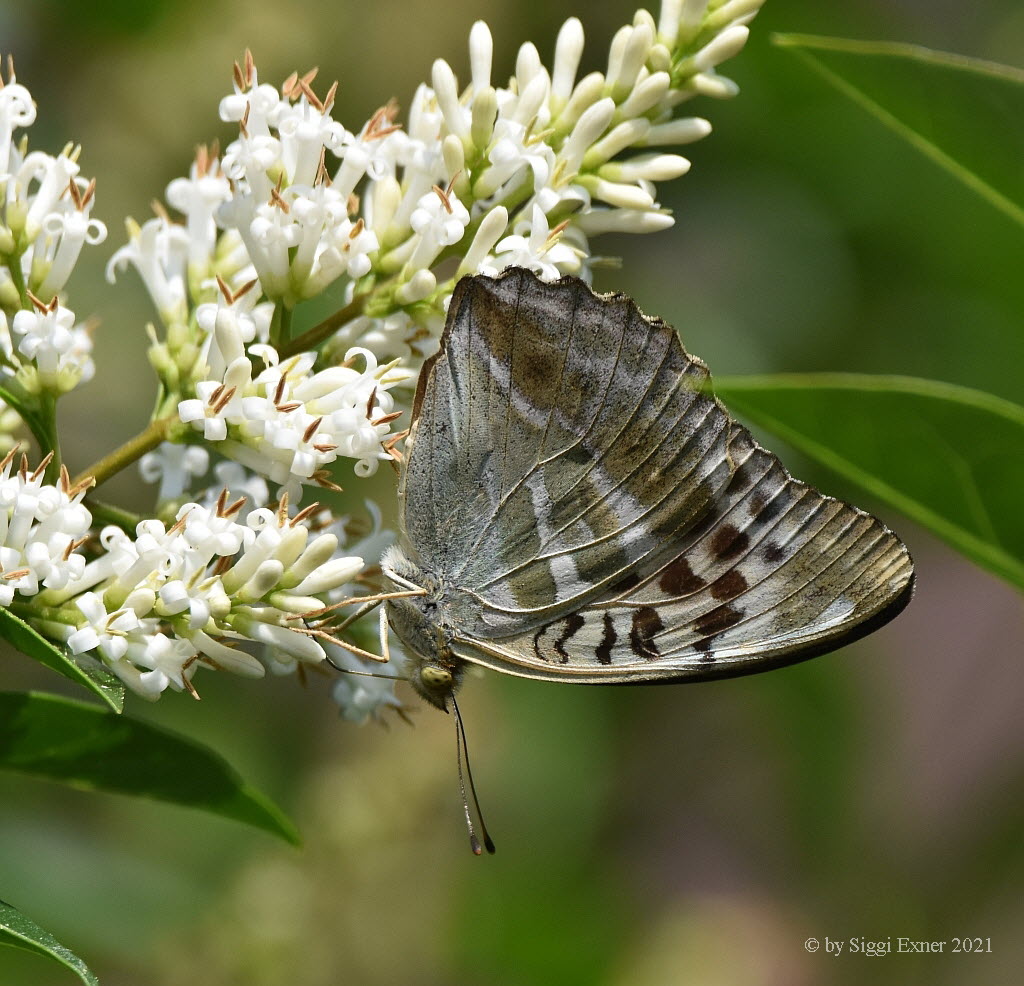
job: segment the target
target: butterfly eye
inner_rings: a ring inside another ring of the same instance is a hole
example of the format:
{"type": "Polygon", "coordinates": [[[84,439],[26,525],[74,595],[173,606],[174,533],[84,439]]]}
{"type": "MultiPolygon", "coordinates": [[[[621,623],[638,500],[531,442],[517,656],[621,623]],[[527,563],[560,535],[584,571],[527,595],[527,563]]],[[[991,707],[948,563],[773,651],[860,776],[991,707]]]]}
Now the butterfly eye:
{"type": "Polygon", "coordinates": [[[425,666],[420,671],[420,679],[424,686],[431,689],[451,688],[453,681],[453,676],[449,671],[433,666],[425,666]]]}

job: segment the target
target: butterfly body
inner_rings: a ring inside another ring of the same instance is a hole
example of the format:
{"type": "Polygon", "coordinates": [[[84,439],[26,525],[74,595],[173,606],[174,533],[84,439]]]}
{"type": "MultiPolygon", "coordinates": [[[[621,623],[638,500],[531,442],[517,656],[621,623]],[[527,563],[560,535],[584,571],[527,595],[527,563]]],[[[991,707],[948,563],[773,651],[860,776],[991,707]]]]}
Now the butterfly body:
{"type": "Polygon", "coordinates": [[[583,683],[614,683],[711,678],[762,670],[836,648],[887,621],[906,604],[913,589],[913,569],[905,546],[876,518],[797,481],[709,393],[707,367],[684,350],[671,327],[642,315],[628,298],[597,295],[574,277],[547,285],[525,270],[514,269],[497,278],[467,277],[456,287],[438,354],[425,365],[419,381],[400,491],[402,534],[381,565],[399,588],[422,588],[423,595],[388,600],[390,624],[409,651],[413,684],[430,703],[445,709],[469,662],[525,677],[583,683]]]}
{"type": "Polygon", "coordinates": [[[445,583],[434,573],[423,571],[407,558],[399,547],[393,545],[382,557],[382,567],[398,585],[425,590],[422,595],[388,600],[388,614],[390,626],[402,642],[412,665],[407,668],[409,680],[421,697],[438,708],[446,710],[446,698],[459,687],[466,669],[466,662],[455,654],[452,648],[460,622],[447,595],[445,583]]]}

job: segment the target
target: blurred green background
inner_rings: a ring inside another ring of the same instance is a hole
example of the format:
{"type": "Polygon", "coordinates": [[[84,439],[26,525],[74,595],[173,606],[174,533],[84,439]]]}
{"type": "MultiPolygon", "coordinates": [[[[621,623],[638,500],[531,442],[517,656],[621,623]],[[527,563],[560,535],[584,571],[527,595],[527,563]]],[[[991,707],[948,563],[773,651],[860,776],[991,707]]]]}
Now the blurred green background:
{"type": "MultiPolygon", "coordinates": [[[[557,984],[592,986],[1010,983],[1024,964],[1024,728],[1021,661],[1024,623],[1019,595],[831,475],[788,454],[797,475],[876,510],[908,541],[919,569],[918,596],[898,622],[837,654],[754,678],[673,688],[575,689],[489,675],[469,682],[463,693],[475,773],[499,854],[483,861],[470,856],[458,804],[451,720],[424,709],[388,730],[340,722],[323,683],[201,676],[202,703],[170,694],[155,708],[131,700],[129,713],[162,722],[212,745],[293,814],[306,838],[303,850],[203,814],[0,775],[0,893],[85,958],[106,986],[557,984]],[[849,940],[992,938],[992,955],[808,955],[807,937],[849,940]]],[[[648,312],[666,317],[716,373],[861,369],[960,382],[1024,402],[1024,285],[1020,229],[917,155],[767,40],[773,29],[911,42],[1024,65],[1024,11],[1017,0],[857,0],[845,4],[768,0],[745,52],[724,70],[743,87],[736,101],[693,105],[716,126],[712,137],[687,149],[694,170],[662,193],[679,222],[658,236],[597,239],[597,252],[622,256],[623,269],[599,272],[597,287],[629,291],[648,312]]],[[[170,179],[187,169],[195,143],[232,135],[216,116],[233,61],[251,46],[264,82],[319,64],[322,80],[340,79],[337,117],[352,130],[391,95],[407,100],[440,55],[466,77],[468,27],[483,16],[495,31],[495,76],[510,73],[518,44],[532,39],[547,59],[563,18],[579,13],[588,34],[587,68],[601,67],[612,32],[634,13],[629,2],[587,10],[575,0],[406,5],[398,0],[289,4],[37,0],[0,4],[0,41],[40,106],[32,144],[55,152],[69,138],[83,143],[83,172],[98,179],[97,215],[110,225],[109,242],[89,252],[69,286],[72,309],[101,316],[96,380],[62,407],[67,458],[80,468],[139,429],[153,400],[142,327],[151,311],[134,275],[109,288],[101,267],[123,238],[121,217],[145,218],[170,179]]],[[[72,976],[43,959],[0,948],[0,984],[69,984],[72,976]]],[[[60,688],[61,682],[17,656],[5,656],[4,688],[60,688]]],[[[146,495],[130,476],[116,486],[124,500],[142,506],[146,495]]]]}

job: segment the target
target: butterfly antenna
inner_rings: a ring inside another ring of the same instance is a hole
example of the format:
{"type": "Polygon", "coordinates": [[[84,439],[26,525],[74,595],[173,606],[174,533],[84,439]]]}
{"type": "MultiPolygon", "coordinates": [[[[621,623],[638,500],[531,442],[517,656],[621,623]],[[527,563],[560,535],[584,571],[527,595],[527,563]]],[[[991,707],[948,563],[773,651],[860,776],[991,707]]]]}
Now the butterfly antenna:
{"type": "Polygon", "coordinates": [[[380,678],[398,681],[409,681],[408,677],[398,675],[384,674],[346,668],[338,664],[331,658],[330,654],[325,651],[325,660],[339,673],[380,678]]]}
{"type": "Polygon", "coordinates": [[[483,847],[489,854],[495,854],[495,846],[487,830],[473,780],[466,737],[462,718],[454,694],[450,694],[456,726],[457,756],[458,772],[460,791],[472,850],[475,855],[481,855],[483,847]],[[477,837],[466,791],[466,782],[467,778],[476,815],[479,820],[481,833],[483,837],[483,846],[477,837]],[[463,753],[465,762],[465,778],[462,769],[463,753]]]}

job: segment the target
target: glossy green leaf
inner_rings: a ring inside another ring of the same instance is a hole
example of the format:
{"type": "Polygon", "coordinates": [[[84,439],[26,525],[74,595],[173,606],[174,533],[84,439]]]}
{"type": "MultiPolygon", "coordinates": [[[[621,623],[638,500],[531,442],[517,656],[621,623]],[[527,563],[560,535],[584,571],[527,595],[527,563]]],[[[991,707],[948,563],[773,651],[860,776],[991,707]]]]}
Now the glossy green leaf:
{"type": "Polygon", "coordinates": [[[291,822],[270,800],[247,784],[218,754],[189,739],[156,726],[117,715],[96,706],[48,694],[32,693],[0,693],[0,767],[70,784],[77,787],[146,797],[196,808],[249,824],[296,844],[300,837],[291,822]]]}
{"type": "Polygon", "coordinates": [[[97,669],[85,670],[54,644],[44,638],[32,627],[6,609],[0,608],[0,638],[7,640],[21,652],[96,694],[115,712],[121,712],[124,704],[124,688],[112,673],[97,669]]]}
{"type": "Polygon", "coordinates": [[[95,975],[87,968],[83,961],[62,945],[49,933],[37,925],[12,905],[0,900],[0,944],[14,947],[50,957],[61,963],[77,975],[86,986],[99,986],[99,982],[95,975]]]}
{"type": "Polygon", "coordinates": [[[858,484],[938,535],[972,561],[1024,589],[1024,513],[1021,509],[1021,492],[1024,488],[1024,407],[980,391],[946,383],[907,377],[848,374],[769,375],[717,379],[714,390],[733,411],[780,437],[858,484]]]}
{"type": "Polygon", "coordinates": [[[799,53],[824,78],[883,123],[1015,221],[1024,224],[1024,70],[907,44],[863,41],[790,34],[775,35],[774,42],[799,53]]]}

